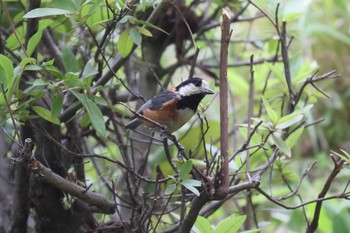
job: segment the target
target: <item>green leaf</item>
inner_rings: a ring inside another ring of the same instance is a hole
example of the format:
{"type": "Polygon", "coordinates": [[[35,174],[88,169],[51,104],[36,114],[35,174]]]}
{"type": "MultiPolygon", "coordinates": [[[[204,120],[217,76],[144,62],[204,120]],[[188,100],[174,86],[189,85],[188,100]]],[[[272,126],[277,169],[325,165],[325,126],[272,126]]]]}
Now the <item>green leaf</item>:
{"type": "Polygon", "coordinates": [[[201,182],[197,181],[198,180],[189,179],[187,180],[183,180],[181,183],[182,185],[193,193],[198,196],[200,196],[200,194],[197,188],[194,187],[198,186],[196,187],[201,186],[201,182]]]}
{"type": "Polygon", "coordinates": [[[193,165],[191,160],[188,160],[180,167],[179,172],[179,178],[182,180],[184,180],[187,175],[192,171],[193,165]]]}
{"type": "MultiPolygon", "coordinates": [[[[200,169],[205,169],[207,164],[206,163],[205,161],[197,159],[191,159],[193,165],[199,168],[200,169]]],[[[211,144],[207,144],[209,149],[208,150],[209,152],[210,148],[214,148],[216,147],[211,144]]]]}
{"type": "Polygon", "coordinates": [[[35,18],[49,16],[60,15],[73,14],[74,12],[62,9],[56,8],[38,8],[30,11],[23,16],[23,18],[35,18]]]}
{"type": "Polygon", "coordinates": [[[303,30],[306,30],[310,35],[314,33],[319,33],[323,36],[328,36],[332,38],[334,38],[350,46],[350,37],[347,33],[343,33],[341,30],[337,30],[337,29],[325,24],[315,23],[313,23],[303,30]]]}
{"type": "Polygon", "coordinates": [[[61,112],[63,103],[63,99],[61,94],[59,93],[53,93],[51,96],[51,114],[52,118],[58,118],[61,112]]]}
{"type": "Polygon", "coordinates": [[[273,134],[272,133],[272,137],[275,144],[281,151],[282,152],[290,158],[291,156],[291,151],[290,147],[285,143],[287,142],[285,142],[277,136],[273,134]]]}
{"type": "Polygon", "coordinates": [[[134,28],[131,28],[129,32],[131,38],[136,45],[140,45],[142,41],[142,37],[139,31],[134,28]]]}
{"type": "Polygon", "coordinates": [[[214,233],[234,233],[238,231],[240,229],[244,222],[246,218],[246,216],[244,215],[239,216],[231,215],[231,216],[223,220],[219,223],[215,229],[214,233]]]}
{"type": "Polygon", "coordinates": [[[82,128],[89,127],[87,126],[91,123],[89,115],[86,111],[81,118],[79,123],[82,128]]]}
{"type": "Polygon", "coordinates": [[[143,20],[138,20],[137,18],[137,23],[139,23],[147,26],[160,31],[166,34],[167,35],[168,35],[170,34],[159,27],[155,26],[155,25],[143,20]]]}
{"type": "Polygon", "coordinates": [[[32,108],[39,116],[48,121],[54,124],[59,125],[60,125],[60,122],[58,118],[53,118],[51,115],[50,111],[40,106],[33,106],[32,108]]]}
{"type": "Polygon", "coordinates": [[[64,46],[62,50],[62,59],[67,73],[70,72],[76,73],[74,72],[79,72],[80,68],[79,69],[79,64],[75,56],[71,50],[68,46],[64,46]]]}
{"type": "Polygon", "coordinates": [[[152,37],[153,36],[151,32],[147,29],[143,27],[137,26],[134,27],[143,35],[148,37],[152,37]]]}
{"type": "Polygon", "coordinates": [[[117,6],[118,10],[123,10],[129,7],[122,1],[124,0],[118,0],[118,3],[116,3],[116,8],[117,6]]]}
{"type": "Polygon", "coordinates": [[[304,107],[297,110],[296,110],[290,114],[286,115],[279,119],[278,123],[280,123],[288,121],[293,118],[299,115],[301,115],[309,111],[313,106],[313,104],[309,104],[304,107]]]}
{"type": "Polygon", "coordinates": [[[0,82],[3,83],[5,88],[9,85],[10,85],[12,79],[14,75],[14,69],[11,60],[5,56],[1,54],[0,55],[0,76],[0,82]]]}
{"type": "Polygon", "coordinates": [[[277,122],[279,119],[278,115],[274,109],[272,107],[268,101],[263,97],[262,98],[264,105],[265,108],[270,118],[273,123],[277,123],[277,122]]]}
{"type": "Polygon", "coordinates": [[[304,117],[303,115],[296,115],[295,117],[287,120],[283,122],[279,121],[277,122],[279,122],[276,126],[275,128],[278,129],[285,129],[296,123],[300,122],[304,117]]]}
{"type": "Polygon", "coordinates": [[[129,33],[129,29],[125,29],[127,30],[123,31],[118,40],[117,44],[117,48],[121,56],[124,58],[128,56],[132,50],[134,44],[132,39],[129,33]]]}
{"type": "Polygon", "coordinates": [[[106,137],[106,128],[103,116],[101,111],[96,104],[85,95],[72,91],[72,92],[76,97],[82,104],[87,112],[88,112],[92,125],[94,128],[101,136],[106,137]]]}
{"type": "Polygon", "coordinates": [[[7,48],[12,51],[19,47],[20,45],[25,43],[25,36],[26,26],[18,26],[15,31],[11,33],[11,35],[7,38],[5,43],[7,48]]]}
{"type": "Polygon", "coordinates": [[[64,79],[63,80],[65,84],[69,87],[76,88],[82,88],[82,90],[85,86],[83,80],[79,78],[79,74],[77,73],[73,73],[69,72],[64,75],[64,79]]]}
{"type": "Polygon", "coordinates": [[[9,59],[5,56],[1,54],[0,55],[0,105],[5,104],[5,99],[3,95],[1,88],[1,86],[2,84],[6,93],[6,97],[9,101],[12,95],[12,91],[11,93],[13,83],[14,73],[14,69],[11,60],[9,59]]]}
{"type": "Polygon", "coordinates": [[[19,64],[19,65],[21,68],[25,68],[28,64],[32,63],[34,64],[36,63],[36,59],[34,58],[28,57],[30,58],[24,58],[19,64]]]}
{"type": "Polygon", "coordinates": [[[345,161],[349,164],[350,164],[350,157],[348,153],[344,150],[340,149],[345,155],[343,155],[334,151],[331,150],[332,153],[336,155],[341,159],[345,161]]]}
{"type": "Polygon", "coordinates": [[[297,20],[300,19],[301,16],[304,15],[302,12],[296,12],[288,14],[283,17],[283,20],[289,23],[293,23],[292,22],[297,20]]]}
{"type": "Polygon", "coordinates": [[[166,195],[170,195],[175,192],[176,188],[176,184],[170,184],[170,185],[166,187],[164,194],[166,195]]]}
{"type": "Polygon", "coordinates": [[[302,133],[304,129],[304,127],[301,127],[298,129],[290,135],[288,137],[285,142],[286,142],[286,144],[290,147],[288,148],[293,148],[296,143],[302,134],[302,133]]]}
{"type": "Polygon", "coordinates": [[[273,74],[275,74],[276,78],[278,78],[283,85],[285,87],[283,87],[284,89],[288,87],[287,86],[285,79],[284,74],[277,66],[278,65],[273,65],[267,62],[263,63],[270,69],[273,74]]]}
{"type": "Polygon", "coordinates": [[[52,5],[56,8],[63,9],[71,11],[75,11],[79,10],[79,9],[82,5],[82,4],[86,3],[91,2],[90,0],[86,1],[88,0],[55,0],[51,1],[55,4],[52,5]]]}
{"type": "Polygon", "coordinates": [[[96,65],[95,67],[94,64],[90,59],[86,64],[83,71],[82,76],[83,79],[93,76],[99,73],[98,72],[96,65]]]}
{"type": "Polygon", "coordinates": [[[27,51],[28,56],[30,57],[40,41],[42,37],[42,32],[43,32],[42,30],[38,30],[29,40],[28,42],[27,51]]]}
{"type": "Polygon", "coordinates": [[[192,230],[193,231],[196,233],[213,233],[214,231],[209,220],[206,218],[200,215],[198,215],[196,221],[192,230]]]}

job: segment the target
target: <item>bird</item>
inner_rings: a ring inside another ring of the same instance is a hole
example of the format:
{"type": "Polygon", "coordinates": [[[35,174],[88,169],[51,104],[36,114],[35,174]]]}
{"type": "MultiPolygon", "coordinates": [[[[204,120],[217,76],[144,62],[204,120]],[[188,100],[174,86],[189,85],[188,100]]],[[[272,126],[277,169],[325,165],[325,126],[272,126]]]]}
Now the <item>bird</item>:
{"type": "Polygon", "coordinates": [[[184,81],[174,88],[170,89],[164,90],[157,94],[147,101],[137,110],[135,115],[131,117],[130,121],[125,128],[134,130],[142,124],[149,128],[156,128],[155,124],[150,121],[154,121],[163,127],[162,131],[170,134],[181,128],[195,113],[201,100],[207,95],[214,94],[215,92],[209,88],[208,82],[199,77],[193,77],[184,81]]]}

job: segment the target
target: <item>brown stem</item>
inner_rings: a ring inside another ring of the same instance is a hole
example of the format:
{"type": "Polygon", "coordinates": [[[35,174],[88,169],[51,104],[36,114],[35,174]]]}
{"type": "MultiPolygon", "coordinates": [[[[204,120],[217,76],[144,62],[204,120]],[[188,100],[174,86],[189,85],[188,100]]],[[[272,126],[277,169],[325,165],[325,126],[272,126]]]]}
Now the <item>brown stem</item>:
{"type": "MultiPolygon", "coordinates": [[[[336,161],[336,158],[332,156],[331,157],[334,164],[334,167],[327,180],[323,188],[320,193],[319,192],[318,198],[324,198],[328,192],[333,181],[341,170],[343,168],[344,162],[345,161],[341,160],[336,161]]],[[[318,226],[318,223],[322,206],[323,201],[318,201],[320,202],[317,202],[314,212],[314,215],[311,223],[307,228],[306,233],[311,233],[315,232],[318,226]]]]}
{"type": "Polygon", "coordinates": [[[231,35],[232,31],[230,31],[231,13],[228,8],[223,8],[223,21],[221,27],[222,34],[221,37],[220,63],[220,139],[221,145],[220,149],[221,153],[221,169],[219,173],[221,181],[220,186],[216,192],[217,198],[225,198],[229,191],[229,170],[228,163],[229,165],[228,150],[228,90],[227,75],[228,53],[228,49],[231,35]]]}

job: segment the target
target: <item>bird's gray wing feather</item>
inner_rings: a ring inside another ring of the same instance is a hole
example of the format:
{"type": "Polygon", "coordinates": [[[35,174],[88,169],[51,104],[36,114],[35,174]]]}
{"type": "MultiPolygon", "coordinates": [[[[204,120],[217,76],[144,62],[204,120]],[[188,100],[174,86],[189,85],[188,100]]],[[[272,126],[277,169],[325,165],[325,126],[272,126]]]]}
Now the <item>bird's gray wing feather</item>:
{"type": "MultiPolygon", "coordinates": [[[[165,103],[177,97],[176,93],[173,92],[168,90],[165,90],[153,97],[142,105],[137,111],[137,113],[142,114],[145,109],[149,109],[154,110],[160,109],[163,105],[165,103]]],[[[133,115],[135,116],[131,117],[131,121],[126,125],[126,128],[130,129],[134,129],[138,127],[138,126],[142,124],[142,122],[137,115],[133,115]]]]}

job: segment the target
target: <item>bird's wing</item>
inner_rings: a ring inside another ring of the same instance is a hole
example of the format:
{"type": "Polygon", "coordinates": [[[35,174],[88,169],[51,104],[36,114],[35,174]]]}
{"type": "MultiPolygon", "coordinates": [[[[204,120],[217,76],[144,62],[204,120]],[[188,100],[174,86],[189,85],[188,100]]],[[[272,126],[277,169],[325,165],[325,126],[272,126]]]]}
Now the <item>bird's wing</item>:
{"type": "MultiPolygon", "coordinates": [[[[158,94],[153,97],[142,105],[137,111],[137,113],[142,114],[144,110],[158,110],[165,106],[163,105],[171,100],[172,100],[177,98],[177,94],[173,91],[168,90],[164,90],[158,94]]],[[[126,128],[133,129],[137,128],[138,126],[142,124],[142,121],[136,116],[138,115],[133,115],[135,116],[131,117],[131,121],[126,125],[126,128]]]]}

